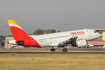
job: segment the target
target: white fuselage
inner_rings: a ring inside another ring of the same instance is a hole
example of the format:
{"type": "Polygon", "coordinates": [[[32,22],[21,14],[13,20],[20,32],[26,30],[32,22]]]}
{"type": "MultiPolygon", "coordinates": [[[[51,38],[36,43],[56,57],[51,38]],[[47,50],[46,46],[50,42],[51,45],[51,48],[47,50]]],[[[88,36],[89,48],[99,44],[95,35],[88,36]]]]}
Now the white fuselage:
{"type": "Polygon", "coordinates": [[[30,36],[33,37],[40,45],[42,47],[42,46],[51,46],[54,45],[57,46],[58,43],[67,40],[73,37],[77,36],[76,37],[78,37],[77,40],[83,39],[82,40],[86,40],[87,42],[88,40],[92,40],[97,38],[100,37],[100,34],[91,29],[81,29],[82,30],[66,31],[66,32],[52,33],[52,34],[36,35],[36,36],[30,36]],[[83,31],[83,32],[82,32],[83,31]],[[84,32],[84,33],[83,33],[84,32]]]}
{"type": "MultiPolygon", "coordinates": [[[[73,37],[78,37],[77,40],[86,40],[86,41],[95,39],[101,36],[100,35],[100,34],[91,29],[83,29],[79,30],[70,31],[55,33],[47,34],[39,35],[31,36],[32,38],[36,40],[41,47],[48,46],[58,46],[58,44],[69,39],[73,37]]],[[[14,40],[9,41],[10,44],[16,44],[16,41],[14,40]]],[[[36,44],[34,42],[31,43],[36,44]]]]}
{"type": "Polygon", "coordinates": [[[55,47],[53,46],[59,46],[57,47],[64,46],[64,48],[66,44],[66,46],[70,44],[73,46],[87,46],[88,43],[87,42],[88,40],[92,40],[97,38],[100,37],[100,34],[96,32],[94,31],[96,30],[89,29],[85,29],[70,31],[56,33],[46,34],[33,36],[29,36],[16,22],[12,19],[8,19],[10,20],[7,20],[11,30],[14,40],[9,41],[10,44],[15,44],[25,46],[36,47],[51,46],[55,47]]]}

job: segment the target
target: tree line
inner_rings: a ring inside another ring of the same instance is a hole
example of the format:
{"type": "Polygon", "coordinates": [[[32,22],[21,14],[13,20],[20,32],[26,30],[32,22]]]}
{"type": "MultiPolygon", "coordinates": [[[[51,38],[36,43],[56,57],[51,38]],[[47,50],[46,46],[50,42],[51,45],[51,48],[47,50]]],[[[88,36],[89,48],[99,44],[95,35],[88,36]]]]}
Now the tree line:
{"type": "MultiPolygon", "coordinates": [[[[56,31],[55,29],[49,29],[45,30],[41,29],[36,29],[38,30],[34,30],[36,31],[32,34],[34,35],[47,34],[52,33],[56,33],[56,31]]],[[[59,29],[57,32],[60,32],[59,29]]]]}

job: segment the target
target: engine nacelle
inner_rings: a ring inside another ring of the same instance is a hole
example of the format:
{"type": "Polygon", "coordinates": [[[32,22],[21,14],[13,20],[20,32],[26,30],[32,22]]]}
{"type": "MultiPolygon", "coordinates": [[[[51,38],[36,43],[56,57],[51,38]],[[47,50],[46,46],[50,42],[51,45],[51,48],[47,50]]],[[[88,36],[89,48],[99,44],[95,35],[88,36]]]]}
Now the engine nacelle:
{"type": "Polygon", "coordinates": [[[78,40],[77,42],[76,40],[76,44],[78,47],[82,47],[87,45],[87,44],[86,40],[78,40]]]}

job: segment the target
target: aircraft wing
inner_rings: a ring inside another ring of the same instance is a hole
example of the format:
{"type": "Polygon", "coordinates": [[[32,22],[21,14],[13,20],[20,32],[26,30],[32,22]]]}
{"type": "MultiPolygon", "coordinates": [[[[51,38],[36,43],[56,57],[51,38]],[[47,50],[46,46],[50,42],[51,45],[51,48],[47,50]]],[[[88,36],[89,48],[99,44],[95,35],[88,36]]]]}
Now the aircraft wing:
{"type": "Polygon", "coordinates": [[[77,36],[73,37],[72,37],[68,39],[66,38],[67,39],[63,39],[59,41],[53,43],[48,46],[64,46],[64,44],[69,44],[73,42],[74,41],[76,41],[77,37],[77,36]]]}

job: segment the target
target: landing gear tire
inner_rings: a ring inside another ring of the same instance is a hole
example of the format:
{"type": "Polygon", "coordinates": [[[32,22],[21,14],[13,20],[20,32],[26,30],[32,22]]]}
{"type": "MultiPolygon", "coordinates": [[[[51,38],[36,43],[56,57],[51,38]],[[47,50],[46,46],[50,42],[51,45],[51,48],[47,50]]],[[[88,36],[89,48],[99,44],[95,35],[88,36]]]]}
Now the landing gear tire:
{"type": "Polygon", "coordinates": [[[51,49],[51,52],[55,52],[55,49],[51,49]]]}
{"type": "Polygon", "coordinates": [[[53,46],[51,50],[49,51],[54,52],[56,51],[53,46]]]}
{"type": "Polygon", "coordinates": [[[68,52],[66,51],[68,51],[65,47],[62,51],[66,53],[68,52]]]}

